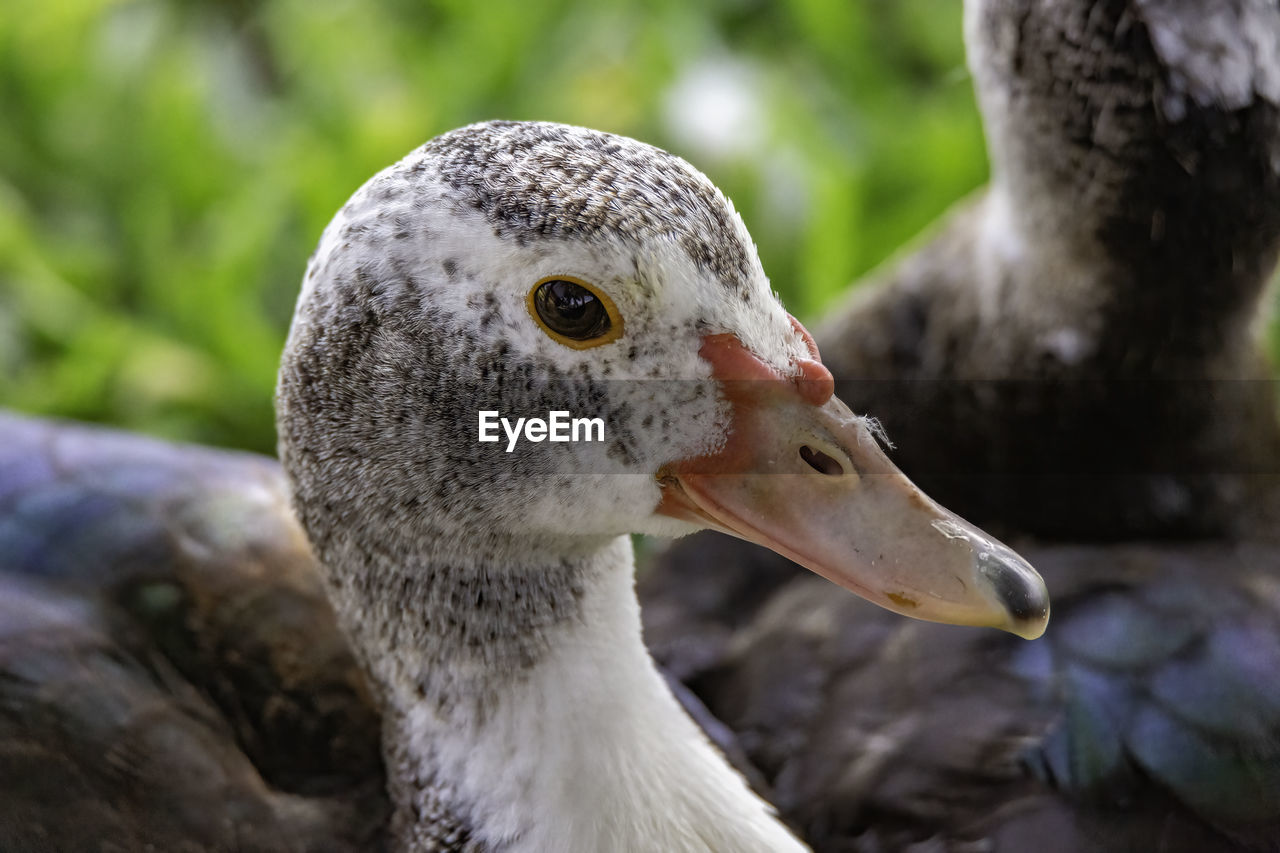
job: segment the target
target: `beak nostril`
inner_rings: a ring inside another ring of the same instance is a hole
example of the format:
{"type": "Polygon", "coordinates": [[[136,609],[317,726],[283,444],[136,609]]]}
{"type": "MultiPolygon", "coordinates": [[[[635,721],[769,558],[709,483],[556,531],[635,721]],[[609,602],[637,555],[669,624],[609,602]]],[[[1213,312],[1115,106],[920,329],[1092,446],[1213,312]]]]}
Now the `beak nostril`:
{"type": "Polygon", "coordinates": [[[842,464],[835,458],[819,450],[803,444],[800,449],[800,456],[809,466],[819,473],[830,476],[840,476],[846,473],[842,464]]]}

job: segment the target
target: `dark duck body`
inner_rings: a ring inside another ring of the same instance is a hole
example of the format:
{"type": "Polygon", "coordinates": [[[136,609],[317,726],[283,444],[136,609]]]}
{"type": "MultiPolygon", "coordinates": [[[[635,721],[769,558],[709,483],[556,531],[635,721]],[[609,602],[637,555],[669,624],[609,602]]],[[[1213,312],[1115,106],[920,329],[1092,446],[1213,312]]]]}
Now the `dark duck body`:
{"type": "Polygon", "coordinates": [[[290,517],[278,465],[256,456],[166,443],[100,429],[0,415],[0,779],[0,850],[369,850],[383,847],[387,815],[378,717],[363,677],[339,632],[302,533],[290,517]]]}
{"type": "Polygon", "coordinates": [[[1280,831],[1280,585],[1274,580],[1280,552],[1274,545],[1157,544],[1025,546],[1055,597],[1054,627],[1033,645],[1014,645],[988,634],[894,621],[855,601],[832,601],[824,589],[745,544],[688,543],[663,556],[642,583],[648,637],[655,654],[733,732],[773,802],[816,850],[1181,851],[1274,850],[1280,831]],[[661,585],[683,577],[682,603],[661,585]],[[738,583],[745,570],[759,583],[738,583]]]}
{"type": "Polygon", "coordinates": [[[641,579],[648,638],[656,654],[735,732],[783,812],[818,851],[1223,851],[1280,849],[1280,546],[1280,444],[1273,379],[1256,334],[1280,244],[1280,6],[1261,0],[1221,2],[973,0],[966,4],[966,41],[992,159],[992,184],[944,218],[931,240],[868,283],[818,329],[817,339],[842,396],[882,420],[905,471],[969,515],[1012,536],[1045,575],[1055,602],[1054,624],[1041,642],[1021,647],[992,637],[889,622],[852,602],[832,600],[778,558],[747,545],[694,537],[676,544],[641,579]]]}

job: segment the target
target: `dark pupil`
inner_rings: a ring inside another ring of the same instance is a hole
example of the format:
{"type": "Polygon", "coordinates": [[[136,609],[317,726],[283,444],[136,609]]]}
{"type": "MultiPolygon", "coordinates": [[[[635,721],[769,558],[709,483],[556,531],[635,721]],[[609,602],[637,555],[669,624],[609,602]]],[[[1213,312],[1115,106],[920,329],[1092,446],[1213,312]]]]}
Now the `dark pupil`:
{"type": "Polygon", "coordinates": [[[550,329],[565,337],[576,340],[587,340],[604,334],[610,327],[611,323],[605,306],[591,291],[573,282],[565,280],[550,280],[540,286],[535,295],[534,302],[538,315],[550,329]]]}

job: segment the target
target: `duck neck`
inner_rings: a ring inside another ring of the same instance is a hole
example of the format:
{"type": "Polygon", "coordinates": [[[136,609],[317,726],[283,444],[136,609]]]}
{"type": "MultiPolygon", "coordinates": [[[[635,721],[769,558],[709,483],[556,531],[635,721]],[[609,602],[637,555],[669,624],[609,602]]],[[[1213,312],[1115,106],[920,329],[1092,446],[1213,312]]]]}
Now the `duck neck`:
{"type": "Polygon", "coordinates": [[[786,851],[803,849],[713,748],[672,696],[642,642],[630,541],[622,536],[569,556],[537,558],[540,549],[523,544],[486,557],[451,555],[364,572],[358,589],[334,590],[338,609],[384,700],[384,750],[396,814],[392,832],[402,850],[564,851],[685,850],[786,851]]]}

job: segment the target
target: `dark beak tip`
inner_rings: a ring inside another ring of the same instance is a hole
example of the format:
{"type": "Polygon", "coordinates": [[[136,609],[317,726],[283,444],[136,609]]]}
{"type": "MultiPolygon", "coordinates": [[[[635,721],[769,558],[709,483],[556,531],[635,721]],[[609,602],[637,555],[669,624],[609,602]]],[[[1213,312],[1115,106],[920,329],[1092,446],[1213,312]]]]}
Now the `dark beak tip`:
{"type": "Polygon", "coordinates": [[[1006,605],[1011,619],[1017,622],[1044,622],[1048,620],[1050,608],[1047,599],[1036,601],[1025,600],[1020,602],[1007,602],[1006,605]]]}
{"type": "Polygon", "coordinates": [[[1042,582],[1036,574],[1034,581],[1027,579],[1019,589],[1005,588],[1001,600],[1006,610],[1010,631],[1026,639],[1034,639],[1040,637],[1046,629],[1050,614],[1050,600],[1042,582]]]}
{"type": "Polygon", "coordinates": [[[1009,612],[1010,631],[1025,639],[1036,639],[1043,635],[1049,621],[1050,611],[1048,601],[1044,600],[1035,606],[1015,607],[1010,605],[1009,612]]]}
{"type": "Polygon", "coordinates": [[[1021,558],[1011,552],[994,560],[985,561],[981,572],[988,582],[992,593],[1005,611],[1007,620],[1007,630],[1027,639],[1034,639],[1042,635],[1047,625],[1050,613],[1050,602],[1048,592],[1043,580],[1037,572],[1021,558]]]}

